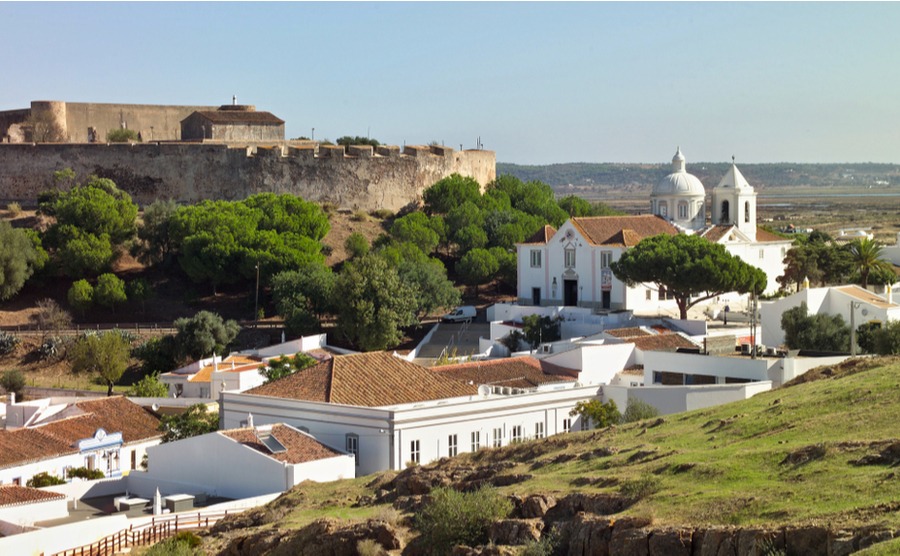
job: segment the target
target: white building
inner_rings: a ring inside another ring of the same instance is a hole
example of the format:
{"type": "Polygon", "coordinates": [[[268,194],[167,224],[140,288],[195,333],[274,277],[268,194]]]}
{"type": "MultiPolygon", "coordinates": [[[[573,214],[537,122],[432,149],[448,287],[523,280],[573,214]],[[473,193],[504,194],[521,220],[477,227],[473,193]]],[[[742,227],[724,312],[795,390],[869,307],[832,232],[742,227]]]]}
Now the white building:
{"type": "Polygon", "coordinates": [[[162,435],[158,430],[159,420],[137,405],[122,397],[111,397],[68,403],[55,403],[49,399],[25,402],[6,406],[6,428],[0,431],[0,484],[24,485],[36,474],[43,472],[65,479],[68,469],[82,467],[102,470],[107,477],[118,477],[138,468],[148,447],[159,443],[162,435]]]}
{"type": "Polygon", "coordinates": [[[784,332],[781,326],[781,317],[784,312],[800,305],[805,302],[810,314],[840,315],[848,325],[852,323],[855,328],[865,323],[874,322],[883,323],[887,321],[900,319],[900,305],[887,300],[859,286],[853,285],[804,289],[790,296],[761,304],[760,311],[763,343],[767,346],[781,346],[784,342],[784,332]]]}
{"type": "Polygon", "coordinates": [[[238,354],[231,354],[226,357],[216,356],[199,360],[173,371],[161,374],[158,379],[168,387],[170,396],[191,398],[214,399],[223,389],[243,391],[263,384],[265,379],[258,370],[265,363],[260,358],[238,354]]]}
{"type": "Polygon", "coordinates": [[[660,234],[674,235],[678,233],[698,234],[712,242],[721,243],[730,253],[763,270],[768,278],[766,292],[773,292],[780,288],[776,278],[784,273],[783,260],[792,242],[756,228],[756,193],[733,163],[712,194],[712,226],[706,223],[705,191],[699,179],[686,172],[685,160],[679,149],[673,160],[673,171],[654,186],[650,201],[651,215],[572,218],[556,230],[548,225],[527,241],[517,245],[518,265],[518,300],[520,304],[582,306],[598,310],[628,309],[640,312],[654,312],[674,309],[675,303],[665,291],[659,291],[655,285],[643,284],[630,288],[613,276],[610,266],[624,251],[648,237],[660,234]]]}
{"type": "Polygon", "coordinates": [[[355,477],[356,466],[353,456],[327,447],[308,434],[283,423],[256,427],[250,426],[238,429],[224,430],[152,447],[148,451],[148,469],[145,480],[167,484],[182,483],[211,495],[239,499],[286,491],[303,481],[325,482],[355,477]]]}
{"type": "Polygon", "coordinates": [[[221,428],[246,426],[249,413],[256,424],[284,422],[309,433],[326,445],[356,455],[357,476],[388,469],[401,470],[410,462],[426,463],[439,458],[491,446],[500,446],[530,438],[539,438],[586,426],[568,414],[577,402],[599,397],[599,385],[583,386],[576,382],[571,373],[558,368],[546,369],[526,358],[506,359],[428,369],[383,352],[341,355],[300,372],[243,393],[223,392],[220,401],[221,428]]]}

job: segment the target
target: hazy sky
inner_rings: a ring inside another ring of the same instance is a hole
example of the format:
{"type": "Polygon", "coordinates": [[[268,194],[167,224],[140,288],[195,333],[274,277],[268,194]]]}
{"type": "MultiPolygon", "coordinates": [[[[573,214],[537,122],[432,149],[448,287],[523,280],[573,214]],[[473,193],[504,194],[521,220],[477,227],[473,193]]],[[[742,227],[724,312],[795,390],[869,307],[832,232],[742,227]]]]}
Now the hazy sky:
{"type": "Polygon", "coordinates": [[[214,105],[230,103],[232,97],[285,119],[288,138],[314,133],[317,139],[369,134],[386,144],[425,144],[431,141],[472,149],[479,135],[485,148],[496,151],[498,161],[531,164],[562,162],[667,162],[679,144],[690,161],[726,161],[734,154],[740,162],[900,162],[900,3],[60,3],[0,3],[0,110],[28,107],[30,100],[214,105]]]}

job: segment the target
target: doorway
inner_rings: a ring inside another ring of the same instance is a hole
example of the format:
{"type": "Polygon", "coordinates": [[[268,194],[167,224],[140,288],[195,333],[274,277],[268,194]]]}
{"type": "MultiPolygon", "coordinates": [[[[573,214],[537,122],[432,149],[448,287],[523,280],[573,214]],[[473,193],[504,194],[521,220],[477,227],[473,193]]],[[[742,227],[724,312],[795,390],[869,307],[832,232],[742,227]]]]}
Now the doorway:
{"type": "Polygon", "coordinates": [[[567,280],[563,280],[564,298],[564,306],[578,306],[578,291],[577,280],[567,280]]]}
{"type": "Polygon", "coordinates": [[[602,309],[611,309],[611,291],[602,291],[602,309]]]}
{"type": "Polygon", "coordinates": [[[532,287],[532,306],[541,306],[541,288],[537,287],[532,287]]]}

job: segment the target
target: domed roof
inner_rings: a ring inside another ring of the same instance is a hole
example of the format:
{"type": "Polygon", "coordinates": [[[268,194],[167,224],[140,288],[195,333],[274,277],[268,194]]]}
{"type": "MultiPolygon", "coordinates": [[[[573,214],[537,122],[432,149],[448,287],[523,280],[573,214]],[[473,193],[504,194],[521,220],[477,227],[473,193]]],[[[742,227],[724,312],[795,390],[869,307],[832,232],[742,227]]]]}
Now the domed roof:
{"type": "Polygon", "coordinates": [[[697,177],[685,171],[685,158],[678,147],[676,154],[672,160],[673,172],[663,178],[653,189],[651,196],[669,196],[673,195],[694,197],[692,196],[705,196],[705,188],[697,177]]]}

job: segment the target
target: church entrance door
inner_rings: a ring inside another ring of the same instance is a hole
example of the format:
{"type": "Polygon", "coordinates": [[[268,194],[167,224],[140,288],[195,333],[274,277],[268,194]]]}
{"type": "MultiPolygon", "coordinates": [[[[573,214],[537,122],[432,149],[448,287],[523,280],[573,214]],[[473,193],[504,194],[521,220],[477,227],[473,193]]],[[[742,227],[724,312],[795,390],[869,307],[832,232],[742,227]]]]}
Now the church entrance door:
{"type": "Polygon", "coordinates": [[[577,280],[563,280],[564,306],[578,306],[578,295],[577,280]]]}

